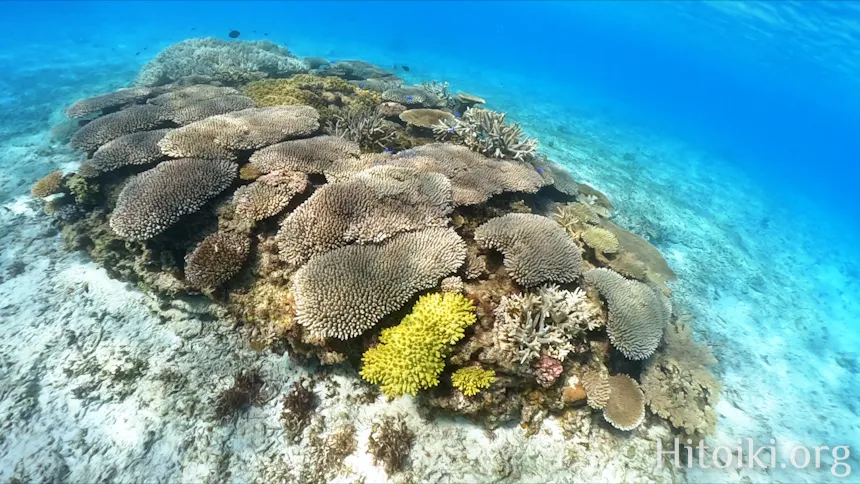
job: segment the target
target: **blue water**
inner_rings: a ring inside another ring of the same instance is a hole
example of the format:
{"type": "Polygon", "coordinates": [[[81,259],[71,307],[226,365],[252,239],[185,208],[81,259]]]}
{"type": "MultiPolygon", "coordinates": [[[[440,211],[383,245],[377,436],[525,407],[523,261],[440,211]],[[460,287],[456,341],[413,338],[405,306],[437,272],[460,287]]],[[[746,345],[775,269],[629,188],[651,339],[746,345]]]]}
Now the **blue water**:
{"type": "MultiPolygon", "coordinates": [[[[732,346],[754,352],[766,342],[746,339],[760,335],[789,354],[786,382],[799,377],[824,395],[823,407],[836,409],[820,418],[840,418],[838,438],[855,439],[860,435],[859,410],[845,406],[857,398],[857,375],[832,374],[828,366],[840,354],[855,354],[860,332],[860,188],[860,2],[333,2],[0,2],[0,142],[43,132],[61,119],[60,109],[74,100],[127,85],[142,65],[168,45],[191,37],[224,36],[233,28],[242,32],[241,40],[265,39],[284,44],[300,56],[369,60],[383,66],[409,65],[406,81],[449,80],[454,88],[486,97],[491,108],[506,112],[540,140],[545,151],[614,199],[633,230],[650,220],[668,233],[657,245],[680,270],[678,292],[710,326],[702,329],[730,360],[732,346]],[[638,153],[636,167],[620,166],[610,147],[638,153]],[[806,352],[823,358],[821,362],[809,360],[806,352]],[[737,343],[716,340],[735,336],[737,343]]],[[[34,178],[53,169],[34,157],[18,169],[19,152],[0,152],[0,170],[23,170],[34,178]]],[[[758,358],[744,354],[750,367],[724,365],[724,373],[740,379],[753,379],[758,358]]],[[[24,185],[0,194],[0,202],[25,193],[24,185]]],[[[810,424],[791,412],[798,429],[810,424]]]]}

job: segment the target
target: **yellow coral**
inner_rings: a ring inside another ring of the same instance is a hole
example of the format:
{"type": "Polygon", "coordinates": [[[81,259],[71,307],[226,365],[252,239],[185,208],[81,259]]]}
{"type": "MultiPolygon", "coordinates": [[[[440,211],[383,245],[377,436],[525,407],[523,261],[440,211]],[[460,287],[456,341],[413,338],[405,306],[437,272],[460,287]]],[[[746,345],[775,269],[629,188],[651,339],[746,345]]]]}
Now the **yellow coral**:
{"type": "Polygon", "coordinates": [[[330,117],[329,110],[333,107],[370,107],[375,106],[381,102],[381,95],[375,92],[359,88],[342,79],[335,77],[320,77],[304,74],[300,74],[287,79],[269,79],[252,82],[245,86],[245,92],[257,105],[262,107],[280,105],[308,105],[317,109],[323,118],[330,117]]]}
{"type": "Polygon", "coordinates": [[[57,171],[52,172],[39,180],[34,184],[31,190],[31,194],[35,197],[44,198],[59,192],[62,179],[62,171],[57,170],[57,171]]]}
{"type": "Polygon", "coordinates": [[[460,369],[453,373],[451,378],[453,386],[467,396],[474,396],[482,390],[488,388],[495,380],[495,372],[491,370],[485,370],[478,367],[467,367],[460,369]]]}
{"type": "Polygon", "coordinates": [[[408,393],[414,395],[418,390],[435,387],[439,382],[438,378],[445,366],[445,360],[455,343],[464,337],[464,329],[476,322],[473,303],[461,294],[453,293],[436,293],[422,296],[407,316],[396,326],[382,331],[379,345],[364,352],[361,376],[371,383],[380,385],[380,389],[388,396],[393,397],[408,393]]]}

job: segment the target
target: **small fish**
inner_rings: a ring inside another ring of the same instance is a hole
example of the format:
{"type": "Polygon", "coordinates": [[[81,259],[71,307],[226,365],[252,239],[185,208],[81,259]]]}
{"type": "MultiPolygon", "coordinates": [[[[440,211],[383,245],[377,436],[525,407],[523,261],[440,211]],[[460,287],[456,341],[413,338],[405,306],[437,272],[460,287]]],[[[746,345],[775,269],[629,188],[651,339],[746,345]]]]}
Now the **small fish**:
{"type": "Polygon", "coordinates": [[[148,49],[148,47],[144,47],[143,49],[144,51],[148,49]]]}
{"type": "Polygon", "coordinates": [[[267,33],[262,34],[265,36],[266,36],[270,35],[267,33]]]}
{"type": "Polygon", "coordinates": [[[257,33],[257,31],[255,30],[253,30],[252,33],[257,33]]]}
{"type": "Polygon", "coordinates": [[[141,53],[139,51],[135,53],[135,56],[137,56],[141,53]]]}
{"type": "Polygon", "coordinates": [[[448,128],[447,132],[451,134],[453,134],[455,131],[453,127],[449,128],[448,128]]]}
{"type": "Polygon", "coordinates": [[[192,26],[191,30],[194,31],[197,29],[193,27],[192,26]]]}
{"type": "Polygon", "coordinates": [[[385,147],[383,151],[383,152],[387,154],[391,154],[392,152],[392,150],[387,147],[385,147]]]}
{"type": "Polygon", "coordinates": [[[399,65],[395,64],[394,64],[392,68],[393,70],[397,70],[399,67],[399,65]]]}
{"type": "Polygon", "coordinates": [[[237,38],[240,36],[240,32],[236,30],[231,30],[228,35],[228,37],[233,38],[237,38]]]}
{"type": "Polygon", "coordinates": [[[402,65],[401,67],[404,71],[409,72],[410,70],[410,68],[406,65],[402,65]]]}
{"type": "Polygon", "coordinates": [[[413,100],[413,96],[409,95],[405,97],[407,102],[411,102],[413,100]]]}
{"type": "Polygon", "coordinates": [[[457,112],[456,114],[455,112],[455,117],[458,118],[460,118],[462,115],[462,113],[457,112]]]}
{"type": "Polygon", "coordinates": [[[543,173],[544,169],[540,167],[539,167],[535,169],[537,170],[537,172],[541,174],[543,173]]]}
{"type": "Polygon", "coordinates": [[[365,87],[365,85],[364,84],[360,84],[357,86],[361,89],[364,89],[365,87]]]}

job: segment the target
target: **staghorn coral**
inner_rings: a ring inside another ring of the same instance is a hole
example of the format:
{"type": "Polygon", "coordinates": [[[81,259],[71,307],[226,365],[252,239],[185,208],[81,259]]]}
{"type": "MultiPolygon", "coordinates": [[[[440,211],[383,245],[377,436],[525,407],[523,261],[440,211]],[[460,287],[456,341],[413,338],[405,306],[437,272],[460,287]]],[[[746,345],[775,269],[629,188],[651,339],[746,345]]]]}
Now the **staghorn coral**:
{"type": "Polygon", "coordinates": [[[249,81],[269,77],[284,77],[309,70],[309,65],[289,52],[286,48],[268,41],[229,41],[211,37],[205,38],[188,39],[172,45],[163,50],[153,59],[143,66],[135,81],[136,86],[158,86],[168,84],[189,76],[204,76],[212,80],[234,85],[243,84],[249,81]]]}
{"type": "Polygon", "coordinates": [[[415,434],[407,426],[404,417],[399,416],[385,416],[379,421],[373,423],[367,445],[368,451],[373,457],[374,465],[382,465],[386,473],[391,476],[402,468],[414,444],[415,434]]]}
{"type": "Polygon", "coordinates": [[[579,249],[560,226],[549,218],[532,214],[513,213],[492,219],[475,229],[475,239],[480,248],[499,249],[504,255],[504,264],[507,271],[518,284],[529,287],[548,282],[568,283],[573,281],[581,274],[582,260],[579,249]]]}
{"type": "Polygon", "coordinates": [[[399,114],[399,119],[410,125],[422,128],[432,128],[440,123],[444,121],[451,121],[455,120],[454,116],[446,111],[435,109],[409,109],[399,114]]]}
{"type": "Polygon", "coordinates": [[[389,159],[387,163],[403,166],[411,166],[423,171],[440,173],[451,179],[453,187],[453,197],[456,206],[479,204],[485,202],[492,196],[506,192],[518,192],[535,193],[543,186],[543,180],[533,169],[521,164],[496,160],[482,156],[463,147],[445,143],[432,143],[401,152],[389,159]]]}
{"type": "Polygon", "coordinates": [[[385,90],[382,94],[382,101],[395,102],[411,108],[433,108],[439,106],[442,101],[435,95],[419,86],[402,86],[385,90]]]}
{"type": "Polygon", "coordinates": [[[132,165],[144,165],[154,163],[165,157],[157,144],[171,129],[159,129],[161,130],[143,131],[122,136],[103,145],[95,151],[90,159],[85,160],[78,172],[82,176],[89,178],[108,172],[132,165]]]}
{"type": "Polygon", "coordinates": [[[459,118],[452,121],[439,123],[434,130],[441,140],[450,138],[474,151],[494,158],[524,160],[531,158],[537,150],[537,140],[526,137],[520,125],[516,123],[509,125],[505,122],[506,113],[500,113],[476,107],[471,107],[459,118]]]}
{"type": "Polygon", "coordinates": [[[170,111],[162,106],[148,104],[130,106],[123,110],[100,117],[81,127],[72,137],[70,141],[70,147],[82,151],[92,151],[109,142],[122,136],[140,131],[156,129],[169,118],[170,111]]]}
{"type": "Polygon", "coordinates": [[[582,377],[582,384],[587,396],[587,402],[590,407],[594,409],[603,409],[609,401],[611,390],[608,378],[601,372],[595,370],[585,371],[582,377]]]}
{"type": "Polygon", "coordinates": [[[583,291],[579,289],[572,292],[561,289],[554,285],[540,287],[537,293],[517,294],[503,296],[495,311],[494,342],[496,348],[504,359],[527,367],[543,355],[562,361],[574,350],[575,339],[582,336],[585,331],[594,328],[596,311],[587,300],[583,291]]]}
{"type": "Polygon", "coordinates": [[[491,370],[485,370],[479,367],[474,366],[459,369],[452,374],[451,379],[453,387],[462,392],[465,396],[470,397],[476,395],[482,390],[490,387],[491,384],[495,382],[495,371],[491,370]]]}
{"type": "Polygon", "coordinates": [[[604,419],[617,429],[625,431],[633,430],[641,424],[645,416],[645,400],[644,395],[637,382],[627,375],[620,374],[608,377],[610,392],[609,399],[603,410],[604,419]]]}
{"type": "Polygon", "coordinates": [[[353,108],[340,111],[333,116],[333,120],[327,121],[326,130],[329,134],[355,142],[367,149],[377,149],[386,145],[395,135],[395,126],[384,119],[378,107],[364,107],[362,108],[353,108]]]}
{"type": "Polygon", "coordinates": [[[234,152],[241,150],[259,149],[288,139],[303,138],[311,135],[319,129],[318,114],[315,109],[307,106],[278,106],[263,108],[252,108],[210,117],[171,131],[159,143],[163,153],[173,157],[191,157],[213,159],[231,159],[235,157],[234,152]]]}
{"type": "Polygon", "coordinates": [[[130,178],[118,196],[115,208],[110,218],[110,226],[119,235],[125,238],[135,240],[144,240],[152,238],[179,220],[182,216],[196,212],[207,202],[229,187],[237,175],[237,166],[232,162],[220,160],[180,159],[161,163],[154,168],[130,178]]]}
{"type": "Polygon", "coordinates": [[[618,240],[613,233],[605,229],[598,227],[589,227],[583,231],[581,235],[583,242],[590,247],[604,254],[613,254],[619,251],[619,246],[618,240]]]}
{"type": "Polygon", "coordinates": [[[308,178],[304,173],[291,171],[274,171],[258,178],[249,185],[241,187],[234,193],[233,202],[235,206],[234,212],[237,217],[252,222],[257,222],[276,215],[282,211],[297,194],[301,193],[307,188],[308,178]]]}
{"type": "Polygon", "coordinates": [[[185,279],[193,287],[205,290],[213,290],[233,277],[239,272],[247,259],[250,251],[250,240],[247,235],[223,232],[216,232],[203,239],[190,254],[185,257],[185,279]]]}
{"type": "Polygon", "coordinates": [[[45,198],[49,196],[60,192],[63,173],[61,170],[56,170],[41,178],[32,186],[31,191],[32,196],[39,198],[45,198]]]}
{"type": "Polygon", "coordinates": [[[451,183],[443,176],[433,173],[424,173],[409,168],[390,166],[380,166],[367,169],[344,181],[323,186],[284,220],[277,236],[281,258],[292,264],[299,265],[312,257],[352,243],[364,244],[381,242],[396,234],[431,227],[443,227],[447,225],[447,216],[451,209],[451,183]]]}
{"type": "Polygon", "coordinates": [[[308,174],[322,174],[329,166],[333,162],[340,159],[357,157],[360,152],[358,144],[335,136],[324,135],[309,138],[287,141],[275,144],[262,149],[251,155],[249,164],[263,173],[267,173],[278,170],[286,170],[302,172],[308,174]]]}
{"type": "Polygon", "coordinates": [[[584,274],[584,280],[595,287],[607,301],[610,315],[607,330],[611,343],[627,358],[633,360],[646,359],[654,353],[659,345],[670,316],[661,297],[654,289],[643,283],[629,280],[609,269],[599,268],[588,271],[584,274]]]}
{"type": "Polygon", "coordinates": [[[717,421],[715,407],[721,386],[713,376],[708,367],[716,363],[709,348],[693,341],[690,328],[682,324],[672,324],[665,330],[666,346],[647,366],[642,376],[642,387],[648,407],[657,415],[671,423],[673,427],[680,430],[684,439],[690,438],[695,443],[713,432],[717,421]]]}
{"type": "Polygon", "coordinates": [[[109,93],[77,101],[65,109],[65,114],[71,118],[82,118],[88,115],[99,112],[116,108],[120,108],[130,104],[138,104],[143,102],[147,99],[158,94],[160,90],[144,87],[138,87],[136,88],[125,88],[109,93]]]}
{"type": "Polygon", "coordinates": [[[400,308],[417,292],[435,286],[440,279],[454,272],[462,265],[466,252],[465,244],[452,229],[432,228],[417,232],[401,234],[378,246],[348,246],[314,257],[294,275],[294,290],[297,306],[296,321],[317,336],[347,339],[357,336],[373,326],[384,316],[400,308]]]}
{"type": "Polygon", "coordinates": [[[476,319],[474,306],[471,301],[460,294],[448,293],[437,293],[422,296],[407,316],[396,326],[381,331],[378,345],[366,351],[362,359],[361,376],[369,382],[380,386],[380,390],[391,398],[406,394],[414,395],[420,390],[437,386],[447,358],[456,342],[463,338],[465,329],[475,323],[476,319]]]}

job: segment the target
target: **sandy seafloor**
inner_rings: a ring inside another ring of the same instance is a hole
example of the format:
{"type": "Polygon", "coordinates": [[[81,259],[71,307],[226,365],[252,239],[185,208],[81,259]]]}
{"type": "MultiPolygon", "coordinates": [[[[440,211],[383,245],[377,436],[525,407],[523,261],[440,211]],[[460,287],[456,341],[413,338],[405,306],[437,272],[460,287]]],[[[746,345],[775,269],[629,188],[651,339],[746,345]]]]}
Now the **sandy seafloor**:
{"type": "MultiPolygon", "coordinates": [[[[95,482],[168,482],[305,480],[318,450],[284,441],[279,420],[280,394],[312,368],[297,367],[286,357],[252,352],[229,326],[206,315],[205,300],[161,301],[109,276],[83,253],[65,252],[60,237],[29,192],[32,182],[54,169],[74,170],[80,156],[51,140],[50,126],[62,120],[61,109],[75,99],[113,90],[130,81],[143,60],[108,62],[88,56],[52,56],[45,50],[38,65],[0,57],[6,77],[0,81],[0,371],[0,480],[95,482]],[[237,370],[254,364],[263,370],[272,399],[223,425],[213,419],[211,401],[237,370]]],[[[776,204],[755,182],[709,153],[645,129],[627,126],[594,108],[575,109],[549,104],[536,85],[510,78],[503,83],[454,69],[418,70],[406,80],[448,79],[454,87],[487,97],[489,107],[510,113],[552,158],[567,165],[579,179],[605,192],[616,205],[616,223],[652,237],[680,277],[672,286],[677,299],[697,316],[696,334],[715,349],[724,390],[717,410],[721,421],[714,442],[735,446],[738,439],[751,438],[763,445],[776,438],[782,450],[778,462],[788,461],[783,451],[794,445],[846,445],[860,453],[860,363],[858,357],[860,302],[857,236],[823,210],[776,204]]],[[[315,391],[322,403],[314,422],[332,431],[343,421],[356,424],[360,449],[345,462],[352,470],[335,480],[377,482],[387,478],[365,452],[371,422],[382,413],[404,413],[418,435],[410,457],[413,480],[421,482],[621,482],[848,482],[860,480],[860,460],[851,455],[852,475],[842,480],[829,474],[830,456],[825,451],[821,469],[654,469],[655,443],[665,429],[649,426],[627,435],[609,430],[605,424],[585,422],[576,438],[564,439],[552,418],[530,439],[515,424],[489,433],[462,420],[425,421],[408,398],[356,408],[347,398],[356,391],[356,375],[336,370],[318,381],[315,391]]],[[[383,65],[391,63],[383,54],[360,56],[383,65]]],[[[296,49],[301,56],[326,53],[296,49]]]]}

